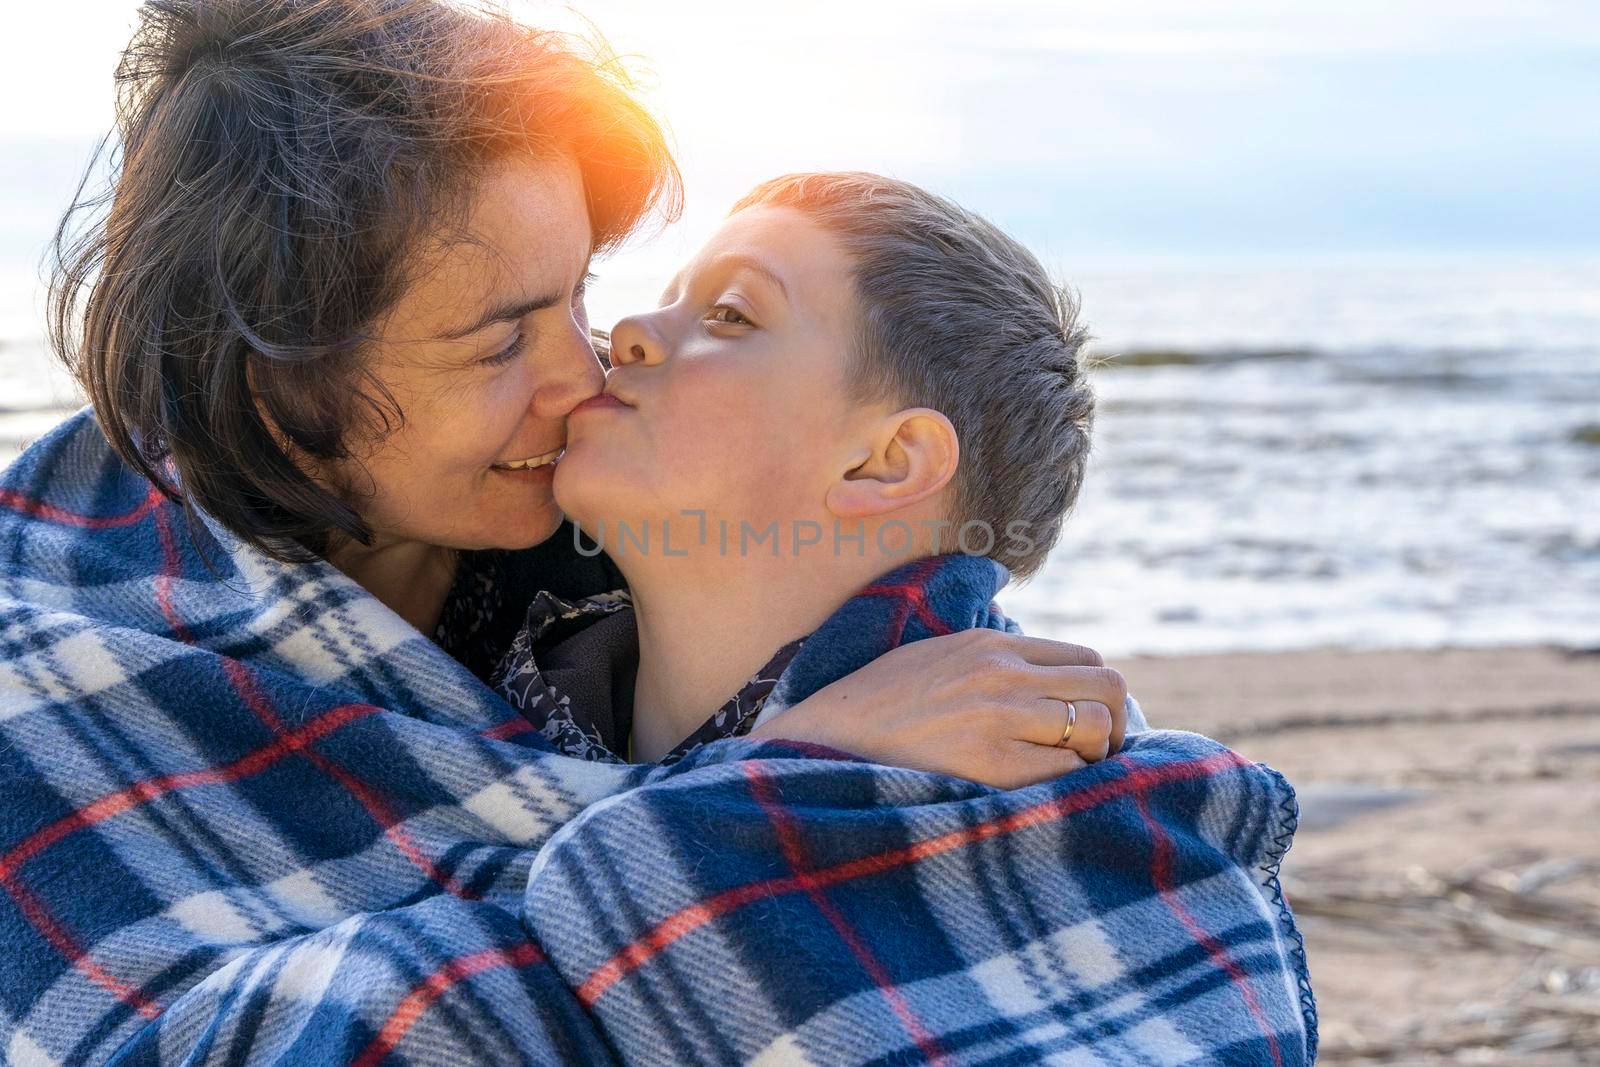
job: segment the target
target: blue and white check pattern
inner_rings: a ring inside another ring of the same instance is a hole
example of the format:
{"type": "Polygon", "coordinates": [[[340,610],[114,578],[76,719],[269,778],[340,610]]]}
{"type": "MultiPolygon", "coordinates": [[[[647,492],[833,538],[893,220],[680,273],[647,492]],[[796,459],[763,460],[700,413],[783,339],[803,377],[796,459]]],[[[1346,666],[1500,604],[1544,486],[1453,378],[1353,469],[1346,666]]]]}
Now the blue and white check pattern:
{"type": "Polygon", "coordinates": [[[89,413],[81,412],[0,475],[0,1059],[13,1064],[810,1062],[814,1063],[1064,1061],[1307,1063],[1314,1042],[1302,954],[1273,872],[1292,829],[1292,795],[1277,776],[1193,735],[1150,733],[1117,760],[1012,794],[784,743],[716,742],[669,768],[604,765],[563,758],[467,671],[333,568],[272,562],[217,531],[203,561],[180,512],[114,457],[89,413]]]}

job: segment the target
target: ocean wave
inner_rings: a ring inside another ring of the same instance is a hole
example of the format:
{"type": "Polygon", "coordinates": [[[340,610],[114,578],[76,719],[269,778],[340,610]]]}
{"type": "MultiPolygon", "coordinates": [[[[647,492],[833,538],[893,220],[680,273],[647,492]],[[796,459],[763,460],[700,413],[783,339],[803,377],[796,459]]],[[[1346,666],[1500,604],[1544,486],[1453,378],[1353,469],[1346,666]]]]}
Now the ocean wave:
{"type": "Polygon", "coordinates": [[[1223,348],[1211,349],[1151,348],[1112,352],[1092,352],[1088,358],[1094,369],[1137,369],[1182,366],[1211,366],[1263,361],[1304,361],[1316,358],[1320,354],[1313,348],[1223,348]]]}
{"type": "Polygon", "coordinates": [[[1570,443],[1575,444],[1600,447],[1600,423],[1586,423],[1573,428],[1566,437],[1570,443]]]}

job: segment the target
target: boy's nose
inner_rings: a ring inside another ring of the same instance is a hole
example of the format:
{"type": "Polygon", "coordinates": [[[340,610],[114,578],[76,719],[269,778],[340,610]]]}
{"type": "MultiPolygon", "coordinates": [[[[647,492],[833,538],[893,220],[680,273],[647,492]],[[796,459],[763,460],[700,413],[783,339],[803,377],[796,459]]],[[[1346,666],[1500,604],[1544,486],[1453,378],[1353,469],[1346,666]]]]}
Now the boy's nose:
{"type": "Polygon", "coordinates": [[[667,346],[653,315],[641,314],[625,318],[618,322],[611,332],[611,363],[616,366],[638,363],[650,366],[663,362],[666,357],[667,346]]]}

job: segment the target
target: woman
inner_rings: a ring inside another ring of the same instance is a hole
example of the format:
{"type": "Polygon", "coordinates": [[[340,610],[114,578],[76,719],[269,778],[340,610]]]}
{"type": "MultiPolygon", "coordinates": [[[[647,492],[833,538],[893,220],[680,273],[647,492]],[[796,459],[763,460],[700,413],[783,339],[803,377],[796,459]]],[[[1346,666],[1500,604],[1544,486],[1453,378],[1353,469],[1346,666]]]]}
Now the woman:
{"type": "MultiPolygon", "coordinates": [[[[537,588],[577,595],[608,589],[617,577],[578,557],[550,496],[550,464],[564,443],[564,416],[602,383],[582,302],[590,260],[678,201],[677,176],[659,131],[611,64],[584,57],[557,38],[429,0],[150,0],[118,75],[120,170],[103,219],[65,249],[51,304],[55,337],[94,405],[29,451],[0,480],[0,736],[1,1044],[11,1062],[379,1062],[397,1051],[412,1062],[607,1061],[613,1047],[521,921],[535,853],[579,812],[595,812],[640,786],[721,773],[742,760],[814,764],[792,745],[727,743],[667,769],[592,765],[553,756],[481,681],[537,588]]],[[[1010,783],[1023,720],[1046,698],[1081,701],[1106,679],[1091,651],[978,630],[904,647],[790,709],[765,734],[835,746],[876,760],[1010,783]]],[[[1050,773],[1081,765],[1063,749],[1050,773]]],[[[547,919],[576,903],[542,902],[547,919]]]]}
{"type": "MultiPolygon", "coordinates": [[[[678,176],[657,124],[631,97],[617,67],[570,52],[555,37],[435,5],[351,0],[263,4],[154,1],[120,71],[122,164],[106,223],[69,250],[51,296],[56,347],[75,370],[114,449],[169,496],[217,521],[246,543],[282,560],[326,559],[482,678],[505,646],[534,590],[600,591],[612,576],[579,560],[549,488],[567,413],[603,384],[582,297],[593,257],[615,247],[655,210],[677,212],[678,176]]],[[[1017,714],[1047,697],[1093,705],[1103,676],[1095,653],[1061,643],[1003,638],[972,649],[940,640],[906,652],[785,714],[781,736],[826,742],[875,759],[1015,785],[1006,756],[1024,734],[1017,714]],[[843,700],[878,709],[872,717],[834,715],[843,700]],[[908,719],[922,738],[913,752],[904,745],[908,719]]],[[[1057,750],[1047,774],[1077,767],[1073,752],[1057,750]]]]}

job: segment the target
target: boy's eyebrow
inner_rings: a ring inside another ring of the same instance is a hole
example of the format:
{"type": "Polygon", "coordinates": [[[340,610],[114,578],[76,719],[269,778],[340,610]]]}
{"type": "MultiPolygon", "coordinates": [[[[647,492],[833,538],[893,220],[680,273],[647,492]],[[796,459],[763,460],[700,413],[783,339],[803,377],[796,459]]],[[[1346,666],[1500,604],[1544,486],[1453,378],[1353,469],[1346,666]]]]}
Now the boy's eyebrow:
{"type": "Polygon", "coordinates": [[[733,254],[715,261],[714,266],[720,270],[728,272],[738,269],[744,269],[761,276],[778,289],[785,299],[789,300],[789,292],[783,279],[778,273],[755,257],[745,254],[733,254]]]}
{"type": "MultiPolygon", "coordinates": [[[[744,253],[731,253],[720,257],[708,264],[700,273],[714,272],[724,274],[743,269],[762,277],[778,290],[786,301],[791,301],[789,290],[781,275],[754,256],[744,253]]],[[[663,307],[669,302],[668,298],[678,291],[681,286],[681,275],[673,278],[664,291],[659,304],[663,307]]]]}

